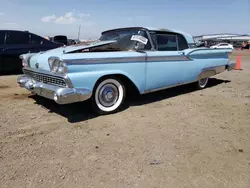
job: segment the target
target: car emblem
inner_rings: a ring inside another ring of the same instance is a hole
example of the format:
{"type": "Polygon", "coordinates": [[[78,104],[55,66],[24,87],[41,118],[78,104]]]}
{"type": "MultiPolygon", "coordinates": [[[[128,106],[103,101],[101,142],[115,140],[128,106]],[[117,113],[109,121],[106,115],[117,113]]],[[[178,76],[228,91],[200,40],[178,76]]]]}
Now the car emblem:
{"type": "Polygon", "coordinates": [[[37,68],[39,68],[39,63],[36,63],[35,66],[37,68]]]}

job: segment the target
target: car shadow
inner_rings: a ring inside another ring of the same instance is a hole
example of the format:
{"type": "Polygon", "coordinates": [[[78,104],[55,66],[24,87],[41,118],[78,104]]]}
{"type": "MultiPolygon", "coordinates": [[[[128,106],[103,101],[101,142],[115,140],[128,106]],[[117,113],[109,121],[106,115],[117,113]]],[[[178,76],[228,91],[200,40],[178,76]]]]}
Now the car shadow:
{"type": "Polygon", "coordinates": [[[35,100],[35,104],[37,104],[49,110],[48,113],[55,113],[67,118],[68,122],[73,123],[75,123],[88,120],[88,119],[92,119],[98,116],[94,113],[93,113],[90,100],[78,103],[76,103],[61,105],[58,104],[52,100],[47,99],[39,96],[37,95],[33,95],[29,97],[35,100]]]}
{"type": "Polygon", "coordinates": [[[0,76],[4,76],[17,75],[23,74],[22,70],[21,69],[19,70],[5,71],[0,71],[0,76]]]}
{"type": "MultiPolygon", "coordinates": [[[[196,86],[195,83],[190,83],[192,84],[189,84],[178,86],[171,88],[165,89],[160,91],[149,93],[144,95],[131,97],[129,101],[129,106],[137,106],[146,104],[156,102],[174,97],[185,94],[190,93],[197,91],[199,91],[196,86]]],[[[211,88],[224,83],[228,83],[232,81],[227,80],[223,80],[214,78],[210,78],[205,89],[211,88]]]]}
{"type": "MultiPolygon", "coordinates": [[[[44,108],[48,109],[50,111],[47,113],[55,113],[67,118],[68,122],[73,123],[75,123],[85,121],[94,118],[98,116],[92,111],[91,105],[91,101],[89,100],[84,102],[64,105],[60,105],[51,100],[35,95],[29,96],[36,102],[34,103],[40,105],[44,108]]],[[[197,91],[197,90],[194,84],[185,84],[187,85],[179,86],[175,87],[143,95],[134,95],[132,96],[130,95],[124,106],[120,111],[126,110],[127,109],[131,106],[138,106],[142,105],[156,102],[174,97],[185,94],[190,93],[197,91]]],[[[221,84],[231,82],[228,80],[223,80],[214,78],[210,78],[210,79],[208,83],[207,88],[213,87],[218,85],[221,84]]]]}

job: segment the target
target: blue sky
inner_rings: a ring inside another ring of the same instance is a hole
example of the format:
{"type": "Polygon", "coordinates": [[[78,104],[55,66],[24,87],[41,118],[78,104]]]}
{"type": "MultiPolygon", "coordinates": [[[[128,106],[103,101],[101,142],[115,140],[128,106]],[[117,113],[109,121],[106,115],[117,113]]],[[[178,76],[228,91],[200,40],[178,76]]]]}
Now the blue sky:
{"type": "Polygon", "coordinates": [[[211,1],[205,0],[115,0],[44,0],[40,1],[34,0],[0,0],[0,29],[15,29],[28,30],[43,36],[60,34],[64,34],[71,38],[76,38],[79,26],[81,23],[81,39],[95,38],[99,37],[101,31],[112,28],[131,26],[145,26],[165,28],[172,28],[185,31],[195,35],[211,33],[231,33],[250,34],[250,0],[216,0],[211,1]]]}

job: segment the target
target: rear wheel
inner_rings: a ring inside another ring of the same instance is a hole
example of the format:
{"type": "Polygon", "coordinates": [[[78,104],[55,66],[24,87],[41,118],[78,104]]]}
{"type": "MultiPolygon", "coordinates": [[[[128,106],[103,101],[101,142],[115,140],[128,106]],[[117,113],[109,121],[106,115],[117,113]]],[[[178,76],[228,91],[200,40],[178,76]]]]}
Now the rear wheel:
{"type": "Polygon", "coordinates": [[[197,86],[200,90],[201,89],[205,88],[207,85],[209,78],[207,77],[208,78],[203,78],[199,80],[198,79],[197,86]]]}
{"type": "Polygon", "coordinates": [[[94,91],[92,99],[93,103],[92,102],[94,111],[98,113],[99,114],[107,114],[115,112],[120,108],[124,101],[125,95],[125,88],[121,80],[117,78],[106,78],[108,79],[103,79],[97,83],[95,88],[94,91]]]}

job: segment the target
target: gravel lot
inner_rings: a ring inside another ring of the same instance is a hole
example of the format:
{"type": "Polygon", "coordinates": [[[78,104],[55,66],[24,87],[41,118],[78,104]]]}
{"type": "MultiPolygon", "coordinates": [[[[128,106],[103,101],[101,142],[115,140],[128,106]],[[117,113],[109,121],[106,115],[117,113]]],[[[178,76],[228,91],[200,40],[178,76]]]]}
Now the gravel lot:
{"type": "Polygon", "coordinates": [[[203,90],[196,90],[188,85],[133,98],[128,101],[128,108],[116,114],[96,117],[91,113],[89,103],[60,106],[49,100],[32,96],[24,89],[17,87],[16,80],[18,75],[6,76],[0,76],[0,188],[50,188],[54,187],[67,188],[118,188],[139,187],[144,188],[189,187],[206,188],[210,187],[245,188],[250,188],[250,52],[234,52],[233,58],[236,59],[238,53],[242,55],[242,71],[225,72],[211,79],[209,83],[209,87],[203,90]]]}

